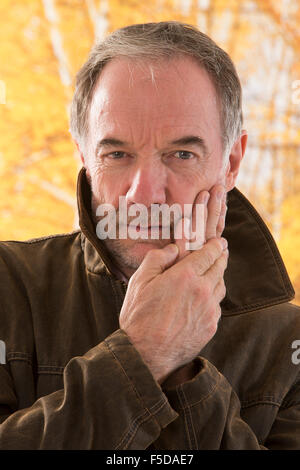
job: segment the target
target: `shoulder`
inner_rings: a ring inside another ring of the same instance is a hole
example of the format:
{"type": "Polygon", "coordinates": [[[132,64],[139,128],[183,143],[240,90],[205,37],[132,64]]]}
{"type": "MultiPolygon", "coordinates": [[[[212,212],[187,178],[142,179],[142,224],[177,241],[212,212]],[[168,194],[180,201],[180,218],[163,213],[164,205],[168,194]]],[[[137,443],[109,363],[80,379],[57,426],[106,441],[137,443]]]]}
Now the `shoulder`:
{"type": "Polygon", "coordinates": [[[289,323],[293,318],[296,322],[300,322],[300,306],[296,305],[295,303],[289,302],[283,302],[285,303],[278,304],[265,308],[265,309],[261,311],[264,312],[270,316],[271,318],[280,320],[284,323],[289,323]]]}
{"type": "Polygon", "coordinates": [[[56,255],[61,255],[80,247],[80,229],[69,233],[51,235],[22,241],[14,240],[0,241],[0,271],[5,268],[22,267],[23,270],[32,265],[36,266],[40,262],[56,255]]]}
{"type": "Polygon", "coordinates": [[[29,251],[38,249],[46,245],[60,244],[67,242],[71,242],[79,236],[81,232],[80,230],[76,230],[68,233],[53,234],[45,236],[33,238],[24,241],[18,240],[0,240],[0,250],[8,250],[19,251],[24,249],[29,251]]]}
{"type": "Polygon", "coordinates": [[[66,234],[53,235],[21,241],[11,240],[0,242],[0,339],[6,342],[7,352],[20,351],[33,355],[34,344],[33,311],[36,307],[43,310],[43,305],[49,301],[50,286],[58,293],[59,289],[63,289],[64,283],[68,277],[71,265],[81,258],[81,232],[77,230],[66,234]]]}
{"type": "Polygon", "coordinates": [[[8,301],[12,302],[17,293],[22,294],[24,299],[29,298],[36,292],[42,292],[45,285],[53,279],[57,281],[63,279],[73,266],[81,262],[82,258],[81,239],[81,232],[79,230],[66,234],[53,235],[22,241],[8,240],[10,241],[0,241],[0,297],[9,297],[8,301]]]}

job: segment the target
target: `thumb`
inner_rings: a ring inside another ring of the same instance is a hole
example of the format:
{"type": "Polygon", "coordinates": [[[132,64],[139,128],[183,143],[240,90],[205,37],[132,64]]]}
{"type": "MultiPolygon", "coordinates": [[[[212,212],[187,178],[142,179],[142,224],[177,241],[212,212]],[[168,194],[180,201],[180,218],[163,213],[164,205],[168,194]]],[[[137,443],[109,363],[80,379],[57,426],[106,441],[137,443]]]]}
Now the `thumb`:
{"type": "Polygon", "coordinates": [[[178,247],[173,243],[172,243],[160,249],[154,249],[148,252],[140,266],[137,271],[142,270],[139,272],[143,273],[143,281],[149,281],[158,275],[162,273],[175,262],[176,259],[179,252],[178,247]]]}

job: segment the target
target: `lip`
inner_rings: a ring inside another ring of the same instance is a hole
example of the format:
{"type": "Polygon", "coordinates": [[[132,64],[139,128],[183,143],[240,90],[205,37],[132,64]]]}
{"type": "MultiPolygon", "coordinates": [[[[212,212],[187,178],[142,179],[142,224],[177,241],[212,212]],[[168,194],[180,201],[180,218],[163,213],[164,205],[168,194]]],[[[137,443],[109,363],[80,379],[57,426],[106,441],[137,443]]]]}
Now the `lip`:
{"type": "Polygon", "coordinates": [[[131,224],[131,227],[137,230],[147,231],[148,229],[148,231],[152,229],[155,230],[161,229],[164,227],[160,226],[144,226],[136,225],[132,226],[131,224]]]}

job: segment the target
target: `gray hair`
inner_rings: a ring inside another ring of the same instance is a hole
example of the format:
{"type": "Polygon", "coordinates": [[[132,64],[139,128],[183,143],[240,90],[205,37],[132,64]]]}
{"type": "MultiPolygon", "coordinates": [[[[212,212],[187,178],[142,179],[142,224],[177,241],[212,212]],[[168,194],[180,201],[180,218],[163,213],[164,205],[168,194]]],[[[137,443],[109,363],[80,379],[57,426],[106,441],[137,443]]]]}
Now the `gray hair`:
{"type": "Polygon", "coordinates": [[[105,65],[114,58],[122,58],[146,60],[150,61],[165,60],[184,55],[189,56],[196,60],[202,68],[207,71],[215,87],[220,107],[220,121],[222,133],[223,149],[224,155],[228,152],[241,133],[243,121],[242,106],[242,93],[240,81],[233,63],[228,54],[222,49],[210,38],[195,27],[191,25],[175,21],[165,21],[165,22],[137,24],[118,29],[108,36],[102,41],[95,44],[92,49],[87,60],[76,75],[76,86],[70,109],[70,131],[75,141],[83,148],[84,140],[88,133],[88,123],[89,111],[96,83],[105,65]]]}

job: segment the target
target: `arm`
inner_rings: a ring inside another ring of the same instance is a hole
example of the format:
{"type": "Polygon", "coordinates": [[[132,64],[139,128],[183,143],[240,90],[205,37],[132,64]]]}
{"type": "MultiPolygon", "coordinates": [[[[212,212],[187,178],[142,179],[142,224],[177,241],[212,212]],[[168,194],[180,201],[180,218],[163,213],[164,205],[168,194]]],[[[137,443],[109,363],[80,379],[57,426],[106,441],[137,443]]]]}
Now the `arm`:
{"type": "MultiPolygon", "coordinates": [[[[277,403],[270,407],[270,403],[266,406],[273,410],[269,412],[274,414],[274,421],[266,436],[260,440],[245,420],[246,416],[238,397],[225,377],[208,361],[201,357],[197,357],[194,362],[198,371],[191,380],[176,386],[171,386],[166,382],[161,385],[173,408],[179,413],[179,418],[162,431],[159,438],[155,443],[155,449],[176,449],[179,443],[185,443],[187,449],[222,450],[296,450],[300,448],[300,378],[296,379],[295,385],[291,387],[281,404],[277,403]]],[[[269,426],[272,420],[264,411],[264,405],[261,404],[257,412],[260,416],[259,427],[269,426]]]]}
{"type": "MultiPolygon", "coordinates": [[[[14,385],[7,365],[0,365],[0,449],[144,449],[159,436],[161,430],[177,417],[177,413],[171,408],[165,396],[125,333],[118,329],[104,341],[80,357],[73,357],[65,367],[63,379],[64,388],[39,399],[29,407],[19,410],[14,390],[14,385]]],[[[33,379],[28,374],[21,379],[26,383],[33,379]]]]}
{"type": "Polygon", "coordinates": [[[210,362],[201,357],[197,357],[194,362],[198,370],[193,379],[175,387],[170,386],[166,383],[162,386],[170,402],[179,415],[178,419],[163,430],[155,445],[158,449],[167,449],[172,444],[171,449],[175,449],[179,442],[184,443],[187,449],[200,450],[258,450],[265,449],[258,441],[256,436],[247,423],[241,418],[239,399],[226,379],[210,362]]]}
{"type": "MultiPolygon", "coordinates": [[[[294,395],[291,407],[281,406],[275,415],[274,425],[267,439],[263,439],[259,442],[255,433],[241,415],[241,405],[238,397],[227,380],[210,362],[200,357],[195,358],[213,336],[217,328],[217,314],[220,297],[216,296],[216,285],[221,284],[225,266],[222,248],[216,245],[214,240],[209,240],[198,253],[185,254],[181,244],[179,258],[172,262],[170,253],[148,253],[148,259],[132,279],[127,293],[129,298],[131,289],[134,294],[131,299],[125,299],[120,317],[121,323],[141,353],[153,374],[162,385],[172,407],[180,417],[165,428],[153,446],[158,449],[261,449],[274,448],[274,431],[278,426],[277,435],[279,448],[299,448],[300,443],[299,406],[299,395],[294,395]],[[212,277],[206,275],[212,266],[216,267],[212,277]],[[144,342],[138,341],[142,330],[144,342]],[[152,303],[147,304],[148,291],[152,303]],[[143,297],[138,297],[141,290],[143,297]],[[154,308],[159,305],[159,312],[154,308]],[[193,263],[194,271],[190,268],[193,263]]],[[[207,239],[217,235],[216,231],[207,239]]],[[[224,212],[220,209],[215,214],[224,212]]]]}

